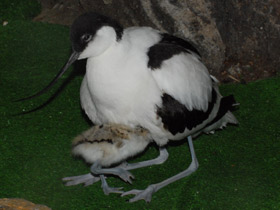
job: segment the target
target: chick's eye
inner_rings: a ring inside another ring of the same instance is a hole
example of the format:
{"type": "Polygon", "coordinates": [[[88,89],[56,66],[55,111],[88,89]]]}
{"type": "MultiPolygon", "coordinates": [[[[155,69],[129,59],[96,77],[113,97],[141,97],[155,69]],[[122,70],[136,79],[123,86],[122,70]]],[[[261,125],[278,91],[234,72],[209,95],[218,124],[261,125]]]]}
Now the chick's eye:
{"type": "Polygon", "coordinates": [[[81,37],[82,41],[87,42],[89,42],[91,40],[92,36],[93,35],[87,34],[85,34],[81,37]]]}

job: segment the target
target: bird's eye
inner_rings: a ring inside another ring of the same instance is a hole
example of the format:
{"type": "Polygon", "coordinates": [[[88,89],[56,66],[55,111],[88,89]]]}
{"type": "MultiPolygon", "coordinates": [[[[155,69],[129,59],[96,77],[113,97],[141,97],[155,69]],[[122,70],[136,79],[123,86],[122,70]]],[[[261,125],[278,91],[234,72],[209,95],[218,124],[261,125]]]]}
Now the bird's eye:
{"type": "Polygon", "coordinates": [[[81,36],[81,40],[85,42],[89,42],[91,40],[92,36],[93,35],[87,34],[85,34],[81,36]]]}

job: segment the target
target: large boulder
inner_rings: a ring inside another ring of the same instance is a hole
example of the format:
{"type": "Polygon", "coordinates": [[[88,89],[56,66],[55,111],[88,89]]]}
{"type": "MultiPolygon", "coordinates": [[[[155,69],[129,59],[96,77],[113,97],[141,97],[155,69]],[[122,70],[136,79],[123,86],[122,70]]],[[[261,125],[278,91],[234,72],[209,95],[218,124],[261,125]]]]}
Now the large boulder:
{"type": "Polygon", "coordinates": [[[44,205],[36,204],[33,203],[24,199],[14,198],[3,198],[1,199],[0,200],[0,209],[7,210],[51,210],[51,209],[44,205]]]}
{"type": "Polygon", "coordinates": [[[142,26],[150,26],[189,40],[197,47],[201,54],[203,60],[209,69],[211,73],[222,79],[229,76],[239,82],[242,78],[246,80],[255,79],[269,76],[276,72],[279,68],[280,61],[279,57],[280,53],[280,8],[278,0],[255,0],[247,1],[225,0],[218,1],[214,0],[103,0],[61,0],[57,1],[53,0],[39,0],[43,7],[41,14],[34,20],[61,24],[70,25],[77,16],[87,11],[95,11],[111,17],[117,20],[125,27],[133,26],[137,25],[142,26]]]}

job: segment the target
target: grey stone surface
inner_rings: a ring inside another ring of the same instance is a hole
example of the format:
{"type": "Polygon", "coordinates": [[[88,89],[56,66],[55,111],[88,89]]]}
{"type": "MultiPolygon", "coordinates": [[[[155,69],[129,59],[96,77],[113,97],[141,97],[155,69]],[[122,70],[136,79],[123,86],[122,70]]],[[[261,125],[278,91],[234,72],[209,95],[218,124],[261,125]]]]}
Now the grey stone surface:
{"type": "Polygon", "coordinates": [[[196,46],[202,55],[203,60],[209,69],[211,73],[221,78],[224,75],[230,75],[237,79],[249,77],[255,79],[269,76],[279,70],[280,62],[280,7],[279,0],[251,0],[247,1],[235,0],[40,0],[43,9],[42,12],[35,20],[61,24],[70,25],[75,18],[86,11],[95,11],[113,18],[117,20],[125,27],[137,25],[142,26],[151,26],[158,29],[178,36],[189,40],[196,46]],[[238,74],[232,72],[238,67],[238,74]]]}

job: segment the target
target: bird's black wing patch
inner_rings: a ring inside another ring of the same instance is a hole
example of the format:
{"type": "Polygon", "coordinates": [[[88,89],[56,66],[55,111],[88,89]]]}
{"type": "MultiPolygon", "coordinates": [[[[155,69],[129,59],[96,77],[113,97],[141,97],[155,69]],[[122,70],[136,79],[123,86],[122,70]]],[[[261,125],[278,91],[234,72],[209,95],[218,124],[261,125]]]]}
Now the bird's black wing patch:
{"type": "Polygon", "coordinates": [[[212,110],[217,99],[217,95],[216,91],[212,88],[212,97],[211,101],[208,102],[208,108],[205,112],[201,110],[193,109],[192,111],[188,110],[185,106],[168,94],[164,93],[162,97],[162,106],[157,108],[157,112],[158,116],[160,116],[164,125],[164,128],[174,135],[178,133],[183,133],[186,128],[190,130],[204,122],[209,116],[212,110]]]}
{"type": "Polygon", "coordinates": [[[165,33],[166,34],[162,34],[163,39],[162,37],[161,43],[167,43],[175,45],[180,46],[185,49],[185,50],[194,52],[195,53],[200,56],[200,54],[196,48],[188,41],[172,35],[165,33]]]}
{"type": "Polygon", "coordinates": [[[162,39],[156,44],[150,47],[147,54],[149,59],[148,62],[148,67],[152,69],[152,70],[160,68],[163,61],[168,59],[175,55],[179,54],[183,52],[185,53],[189,53],[193,52],[197,54],[198,55],[200,55],[196,48],[193,45],[187,41],[177,37],[167,34],[162,34],[162,39]]]}

